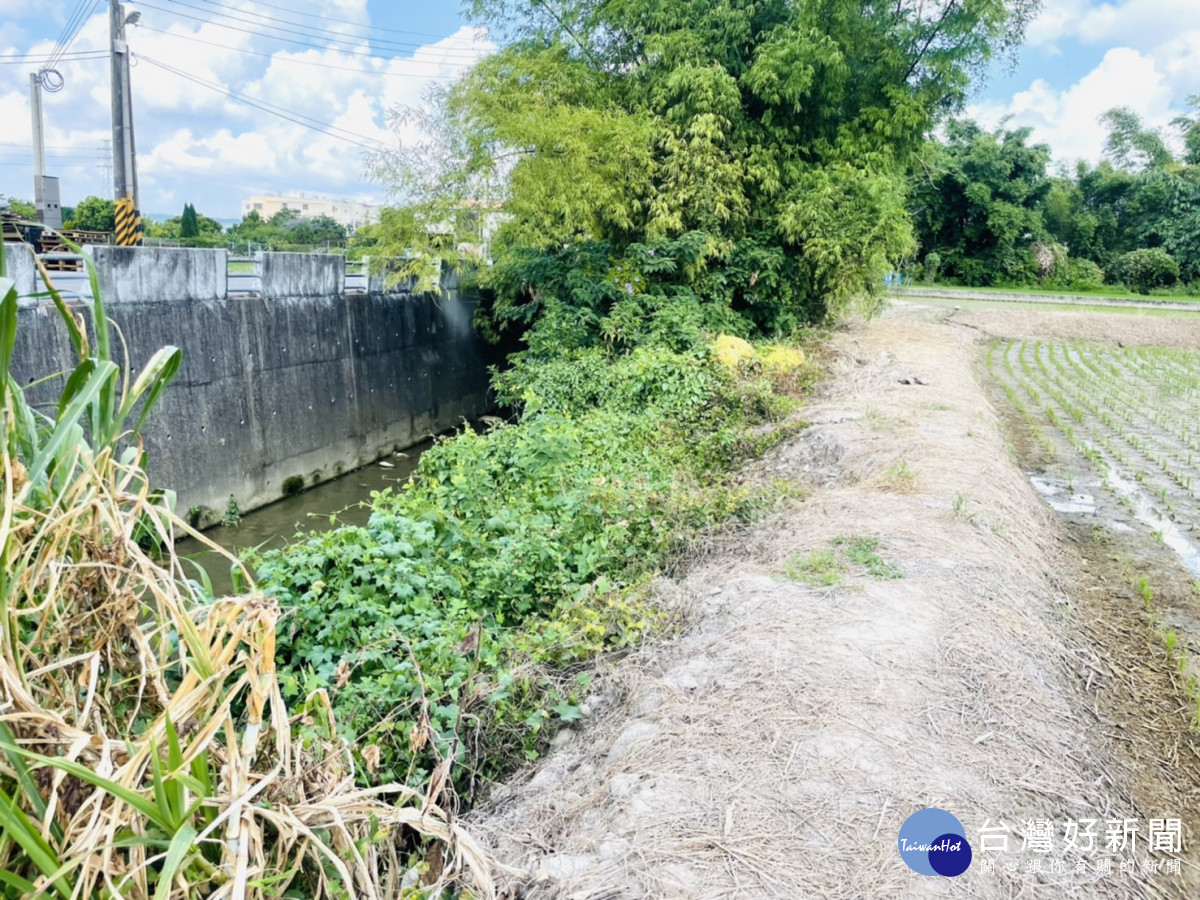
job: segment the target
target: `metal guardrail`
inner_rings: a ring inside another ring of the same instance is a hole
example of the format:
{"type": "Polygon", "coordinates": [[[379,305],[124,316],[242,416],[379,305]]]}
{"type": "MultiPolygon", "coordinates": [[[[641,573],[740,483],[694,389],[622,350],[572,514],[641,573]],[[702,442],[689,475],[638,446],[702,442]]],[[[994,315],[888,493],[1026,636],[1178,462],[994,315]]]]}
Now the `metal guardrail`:
{"type": "MultiPolygon", "coordinates": [[[[253,296],[261,293],[261,276],[257,271],[247,272],[243,267],[254,264],[254,260],[242,258],[236,259],[230,258],[227,273],[227,293],[231,296],[253,296]],[[238,270],[234,271],[235,265],[238,270]]],[[[343,291],[350,294],[365,293],[367,289],[367,276],[362,262],[346,260],[343,269],[343,291]],[[351,269],[361,270],[356,272],[351,269]]]]}

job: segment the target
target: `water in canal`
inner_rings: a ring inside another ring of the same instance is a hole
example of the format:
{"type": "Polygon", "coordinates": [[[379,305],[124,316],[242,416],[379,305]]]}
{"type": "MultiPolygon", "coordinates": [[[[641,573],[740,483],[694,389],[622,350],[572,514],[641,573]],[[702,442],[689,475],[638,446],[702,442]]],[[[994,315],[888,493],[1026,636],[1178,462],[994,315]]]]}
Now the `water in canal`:
{"type": "MultiPolygon", "coordinates": [[[[295,537],[298,532],[330,529],[332,516],[336,516],[336,524],[364,525],[370,517],[370,493],[390,487],[397,488],[408,480],[422,452],[432,446],[432,441],[426,441],[397,454],[246,514],[238,526],[216,526],[204,532],[205,536],[236,555],[245,549],[281,547],[295,537]]],[[[216,596],[228,595],[234,590],[228,560],[190,539],[179,542],[176,549],[179,555],[193,560],[207,572],[216,596]]],[[[191,571],[192,567],[185,563],[185,568],[191,571]]]]}

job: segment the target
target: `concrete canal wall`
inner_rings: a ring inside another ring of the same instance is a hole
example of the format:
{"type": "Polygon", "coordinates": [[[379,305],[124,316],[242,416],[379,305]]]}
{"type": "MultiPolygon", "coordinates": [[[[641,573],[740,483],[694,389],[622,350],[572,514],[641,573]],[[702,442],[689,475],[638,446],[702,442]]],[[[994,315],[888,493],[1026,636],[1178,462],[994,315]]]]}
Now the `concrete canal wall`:
{"type": "MultiPolygon", "coordinates": [[[[474,300],[463,294],[452,275],[444,279],[442,295],[420,295],[372,280],[373,291],[345,293],[340,257],[311,254],[263,254],[258,267],[262,289],[254,296],[228,296],[224,250],[97,247],[92,250],[109,316],[123,335],[135,373],[158,348],[171,344],[183,348],[183,367],[143,429],[154,483],[177,491],[180,511],[203,508],[206,522],[219,517],[232,496],[243,510],[265,505],[292,490],[326,480],[487,412],[489,407],[485,347],[473,328],[474,300]]],[[[13,372],[24,384],[75,365],[64,325],[49,301],[24,301],[20,313],[13,372]]],[[[36,398],[49,402],[56,397],[62,381],[37,389],[36,398]]]]}

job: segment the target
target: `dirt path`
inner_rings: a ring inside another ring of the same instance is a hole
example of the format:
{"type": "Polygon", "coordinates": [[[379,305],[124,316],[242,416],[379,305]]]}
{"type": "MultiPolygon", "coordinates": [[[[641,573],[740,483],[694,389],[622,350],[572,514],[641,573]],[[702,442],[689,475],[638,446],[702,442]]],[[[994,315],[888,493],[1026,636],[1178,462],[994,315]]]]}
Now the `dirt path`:
{"type": "MultiPolygon", "coordinates": [[[[1195,750],[1175,733],[1138,732],[1139,743],[1112,739],[1137,727],[1137,708],[1127,701],[1103,641],[1124,641],[1119,655],[1156,673],[1165,668],[1141,633],[1093,627],[1099,594],[1078,578],[1082,562],[1063,525],[1043,506],[1007,451],[996,413],[977,380],[979,330],[940,323],[946,311],[909,308],[835,335],[829,385],[805,412],[815,426],[756,465],[749,478],[790,478],[811,488],[810,496],[713,551],[666,593],[694,611],[694,625],[680,640],[619,661],[599,682],[590,718],[535,769],[505,787],[468,823],[531,878],[510,894],[532,898],[737,897],[1182,897],[1200,894],[1195,750]],[[924,807],[942,807],[960,818],[976,856],[968,872],[955,879],[922,876],[906,868],[896,848],[905,817],[924,807]],[[1183,854],[1147,853],[1144,840],[1151,817],[1183,819],[1183,854]],[[1106,819],[1134,820],[1140,829],[1135,855],[1105,852],[1106,819]],[[1095,820],[1097,851],[1065,848],[1065,821],[1095,820]],[[1053,824],[1051,853],[1021,850],[1038,844],[1039,819],[1053,824]],[[1006,837],[1008,852],[986,851],[1006,837]],[[1174,760],[1162,744],[1175,739],[1174,760]]],[[[1162,702],[1184,716],[1177,696],[1162,702]]]]}

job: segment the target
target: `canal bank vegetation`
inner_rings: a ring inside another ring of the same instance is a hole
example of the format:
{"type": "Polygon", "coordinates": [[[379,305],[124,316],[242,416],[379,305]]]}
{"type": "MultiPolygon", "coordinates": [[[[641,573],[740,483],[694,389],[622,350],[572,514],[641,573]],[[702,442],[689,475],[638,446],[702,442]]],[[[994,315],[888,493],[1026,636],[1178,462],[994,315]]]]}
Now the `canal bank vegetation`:
{"type": "Polygon", "coordinates": [[[478,322],[487,334],[521,343],[494,381],[499,400],[517,410],[515,421],[485,434],[466,433],[427,452],[406,489],[376,496],[369,525],[309,535],[253,561],[261,587],[292,613],[281,629],[278,659],[285,692],[296,700],[324,688],[361,762],[359,777],[435,785],[471,801],[489,780],[544,751],[551,730],[587,716],[588,663],[669,627],[649,585],[705,530],[748,517],[778,496],[736,487],[730,472],[802,423],[789,397],[813,378],[806,358],[789,342],[851,309],[875,310],[884,274],[915,245],[905,202],[905,172],[940,113],[962,102],[970,71],[1016,42],[1035,4],[950,2],[901,8],[891,3],[731,3],[726,0],[636,0],[617,4],[571,0],[558,8],[480,0],[472,8],[504,45],[437,98],[431,114],[402,111],[403,147],[371,161],[404,205],[375,229],[376,254],[400,260],[396,274],[435,290],[443,272],[485,254],[490,264],[469,271],[488,299],[478,322]]]}
{"type": "MultiPolygon", "coordinates": [[[[469,430],[426,451],[405,488],[376,494],[369,524],[302,535],[288,547],[264,553],[255,563],[260,586],[291,613],[280,627],[278,659],[285,696],[299,703],[314,689],[328,689],[343,734],[355,744],[366,783],[382,780],[424,785],[443,761],[454,761],[453,786],[466,795],[543,750],[554,727],[582,717],[590,660],[637,644],[670,624],[648,583],[698,532],[748,516],[779,497],[733,486],[726,477],[738,462],[801,427],[799,418],[787,419],[796,402],[777,392],[755,359],[730,369],[701,346],[684,353],[649,347],[609,361],[600,353],[516,368],[497,378],[503,390],[523,396],[519,420],[481,435],[469,430]]],[[[799,352],[783,375],[806,384],[814,371],[799,352]]]]}

